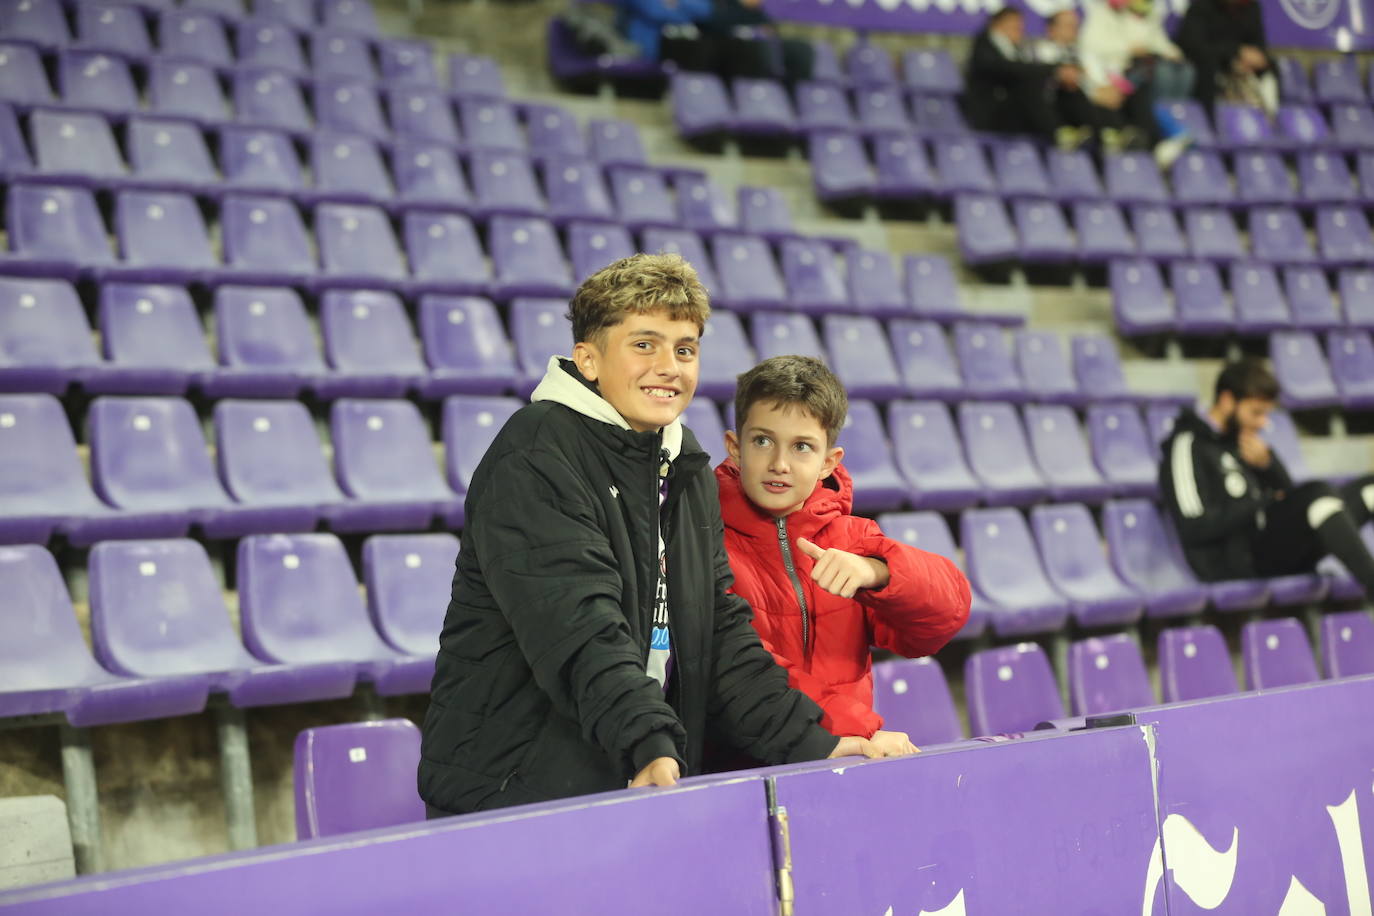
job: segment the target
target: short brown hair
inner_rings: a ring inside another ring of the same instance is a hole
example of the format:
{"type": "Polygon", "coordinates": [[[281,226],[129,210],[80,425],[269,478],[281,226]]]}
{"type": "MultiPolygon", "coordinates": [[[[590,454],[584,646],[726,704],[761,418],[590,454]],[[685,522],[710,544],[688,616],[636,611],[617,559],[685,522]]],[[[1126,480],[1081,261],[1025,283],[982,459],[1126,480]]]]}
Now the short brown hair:
{"type": "Polygon", "coordinates": [[[572,325],[574,343],[589,342],[600,345],[605,331],[624,320],[630,314],[640,315],[661,311],[674,321],[694,321],[703,330],[710,313],[709,298],[693,267],[678,254],[646,254],[640,253],[616,261],[598,271],[582,283],[572,298],[567,316],[572,325]]]}
{"type": "Polygon", "coordinates": [[[1214,399],[1219,399],[1223,392],[1230,392],[1237,401],[1253,398],[1265,401],[1277,401],[1280,393],[1279,383],[1262,358],[1256,357],[1244,357],[1226,365],[1219,374],[1215,384],[1214,399]]]}
{"type": "Polygon", "coordinates": [[[772,402],[781,406],[796,405],[815,418],[826,431],[829,447],[834,445],[845,422],[848,406],[847,394],[838,378],[819,360],[811,357],[789,355],[773,357],[762,362],[738,377],[734,404],[736,426],[741,432],[750,408],[760,402],[772,402]]]}

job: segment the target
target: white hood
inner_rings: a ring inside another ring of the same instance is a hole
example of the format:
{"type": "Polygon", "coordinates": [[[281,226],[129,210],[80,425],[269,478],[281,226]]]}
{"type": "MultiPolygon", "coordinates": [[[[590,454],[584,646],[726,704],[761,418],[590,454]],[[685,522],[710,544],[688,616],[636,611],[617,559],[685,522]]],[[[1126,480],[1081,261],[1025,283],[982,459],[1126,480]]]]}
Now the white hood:
{"type": "MultiPolygon", "coordinates": [[[[628,423],[614,408],[611,404],[564,369],[562,363],[565,357],[553,356],[549,361],[544,378],[531,395],[531,402],[551,401],[561,404],[587,417],[627,430],[632,429],[628,423]]],[[[668,452],[670,460],[675,460],[681,451],[682,427],[680,417],[662,429],[663,437],[662,447],[668,452]]]]}

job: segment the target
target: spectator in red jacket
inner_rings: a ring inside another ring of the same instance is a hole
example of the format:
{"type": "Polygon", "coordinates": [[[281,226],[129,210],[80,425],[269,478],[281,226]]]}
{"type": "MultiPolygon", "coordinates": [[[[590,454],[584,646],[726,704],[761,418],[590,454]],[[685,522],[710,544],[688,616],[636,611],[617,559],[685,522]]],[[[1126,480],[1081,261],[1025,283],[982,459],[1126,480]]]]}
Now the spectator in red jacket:
{"type": "Polygon", "coordinates": [[[877,646],[908,657],[928,656],[944,646],[968,619],[971,587],[952,562],[885,537],[873,520],[852,515],[852,480],[841,464],[844,450],[834,445],[847,413],[847,397],[839,380],[818,360],[797,355],[769,358],[740,377],[735,398],[736,430],[725,433],[729,459],[716,468],[728,556],[735,579],[733,590],[754,608],[754,624],[767,648],[788,672],[790,684],[812,698],[824,709],[823,726],[836,733],[868,737],[888,756],[917,751],[905,733],[882,731],[883,719],[874,711],[870,647],[877,646]]]}

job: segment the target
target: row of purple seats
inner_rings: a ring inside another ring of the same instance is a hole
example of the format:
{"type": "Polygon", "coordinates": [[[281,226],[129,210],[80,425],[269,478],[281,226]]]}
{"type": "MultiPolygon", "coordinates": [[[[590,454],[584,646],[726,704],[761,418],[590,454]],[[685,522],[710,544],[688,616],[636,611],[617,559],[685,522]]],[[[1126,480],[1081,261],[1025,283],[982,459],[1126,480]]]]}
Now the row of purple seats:
{"type": "Polygon", "coordinates": [[[1374,328],[1374,273],[1364,267],[1341,269],[1337,276],[1338,297],[1334,297],[1326,272],[1321,267],[1290,264],[1282,267],[1251,261],[1235,261],[1223,270],[1209,261],[1181,260],[1169,263],[1166,275],[1154,261],[1136,259],[1111,262],[1108,273],[1116,326],[1125,335],[1168,333],[1190,336],[1230,334],[1257,335],[1286,329],[1325,330],[1374,328]]]}
{"type": "Polygon", "coordinates": [[[1361,80],[1359,57],[1353,54],[1343,54],[1337,57],[1325,58],[1313,62],[1311,74],[1300,59],[1289,57],[1277,58],[1277,70],[1284,98],[1299,102],[1318,102],[1323,104],[1362,103],[1374,95],[1374,69],[1369,73],[1368,92],[1361,80]]]}
{"type": "Polygon", "coordinates": [[[229,616],[221,586],[202,545],[185,539],[102,542],[91,551],[88,568],[93,655],[82,637],[64,581],[51,553],[37,545],[0,546],[0,579],[17,602],[0,619],[5,664],[0,672],[0,717],[62,712],[77,727],[201,712],[210,693],[224,694],[235,707],[250,707],[348,697],[361,679],[383,695],[427,693],[444,605],[434,597],[448,592],[458,540],[449,534],[374,536],[363,544],[366,603],[343,545],[332,535],[257,535],[240,541],[236,554],[241,638],[229,616]]]}
{"type": "Polygon", "coordinates": [[[1295,409],[1342,407],[1352,410],[1374,409],[1374,342],[1366,330],[1332,330],[1325,333],[1325,353],[1313,331],[1276,331],[1270,338],[1270,353],[1282,390],[1281,399],[1286,406],[1295,409]]]}
{"type": "Polygon", "coordinates": [[[963,91],[963,77],[957,65],[947,50],[926,48],[905,50],[900,57],[900,76],[891,55],[885,50],[862,40],[849,47],[844,58],[845,72],[849,82],[856,86],[880,86],[901,84],[912,90],[936,94],[957,95],[963,91]]]}

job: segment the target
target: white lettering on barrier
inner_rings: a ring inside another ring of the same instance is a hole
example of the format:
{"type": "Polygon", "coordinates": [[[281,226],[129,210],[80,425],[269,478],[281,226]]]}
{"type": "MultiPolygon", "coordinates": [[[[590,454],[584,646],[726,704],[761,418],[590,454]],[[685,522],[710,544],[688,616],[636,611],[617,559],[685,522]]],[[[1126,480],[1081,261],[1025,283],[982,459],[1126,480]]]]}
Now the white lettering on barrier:
{"type": "Polygon", "coordinates": [[[1318,899],[1300,882],[1296,876],[1292,876],[1288,890],[1278,912],[1277,916],[1326,916],[1326,906],[1318,899]]]}

